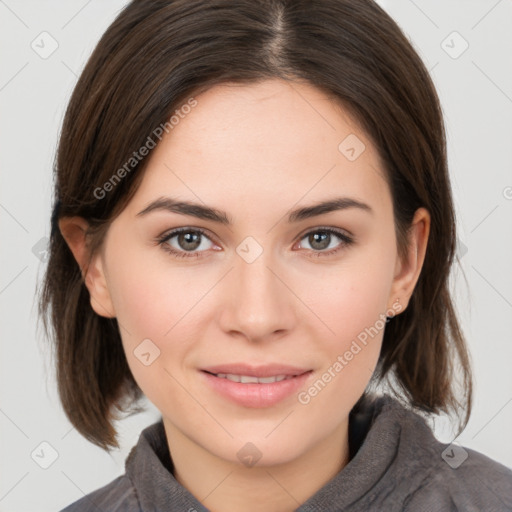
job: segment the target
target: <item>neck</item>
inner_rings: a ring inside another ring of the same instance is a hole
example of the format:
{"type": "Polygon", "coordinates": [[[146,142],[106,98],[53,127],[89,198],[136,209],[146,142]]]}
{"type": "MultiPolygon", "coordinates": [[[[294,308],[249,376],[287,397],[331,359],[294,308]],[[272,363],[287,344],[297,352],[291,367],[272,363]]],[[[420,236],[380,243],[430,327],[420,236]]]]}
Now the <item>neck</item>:
{"type": "Polygon", "coordinates": [[[232,512],[242,510],[249,512],[292,512],[325,485],[347,464],[349,459],[348,420],[319,443],[289,462],[268,466],[257,466],[249,467],[216,456],[196,443],[164,418],[164,425],[174,468],[173,472],[175,479],[212,512],[232,512]]]}

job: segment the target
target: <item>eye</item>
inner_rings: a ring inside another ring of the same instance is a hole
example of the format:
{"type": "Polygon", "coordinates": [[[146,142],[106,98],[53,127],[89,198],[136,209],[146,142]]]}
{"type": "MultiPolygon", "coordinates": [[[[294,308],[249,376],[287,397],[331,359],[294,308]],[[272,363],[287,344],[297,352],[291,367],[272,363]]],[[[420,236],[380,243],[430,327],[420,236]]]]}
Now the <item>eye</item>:
{"type": "MultiPolygon", "coordinates": [[[[185,227],[176,229],[163,235],[157,239],[157,243],[167,252],[177,257],[203,257],[203,253],[207,252],[208,249],[219,250],[218,246],[215,246],[202,228],[189,228],[185,227]],[[211,247],[206,241],[214,245],[211,247]]],[[[302,237],[300,241],[306,240],[311,248],[312,256],[317,257],[325,257],[337,253],[354,242],[352,238],[343,232],[339,230],[331,228],[316,228],[302,237]],[[340,242],[336,244],[336,237],[340,242]]]]}
{"type": "Polygon", "coordinates": [[[206,234],[205,231],[199,228],[185,228],[187,227],[174,230],[157,239],[158,244],[161,245],[164,250],[178,257],[202,257],[201,253],[206,251],[210,248],[205,240],[211,241],[206,234]]]}
{"type": "Polygon", "coordinates": [[[332,228],[316,228],[316,229],[306,234],[301,240],[307,240],[307,242],[310,246],[313,253],[312,255],[316,257],[322,257],[334,254],[353,243],[354,240],[343,232],[332,228]],[[335,244],[335,238],[341,241],[341,243],[335,244]]]}

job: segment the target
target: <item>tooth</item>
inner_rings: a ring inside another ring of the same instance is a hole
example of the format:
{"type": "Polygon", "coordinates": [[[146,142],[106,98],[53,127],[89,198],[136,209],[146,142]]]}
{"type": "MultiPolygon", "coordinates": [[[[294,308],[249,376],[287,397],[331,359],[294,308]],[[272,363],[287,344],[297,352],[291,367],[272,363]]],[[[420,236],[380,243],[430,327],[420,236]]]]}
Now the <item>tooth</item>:
{"type": "Polygon", "coordinates": [[[260,377],[231,374],[226,374],[220,373],[215,375],[219,378],[225,378],[231,381],[239,383],[259,383],[264,384],[268,383],[281,382],[279,381],[290,379],[294,377],[293,375],[283,375],[264,377],[258,378],[260,377]]]}
{"type": "Polygon", "coordinates": [[[263,383],[272,383],[276,381],[276,378],[273,376],[271,377],[258,378],[258,382],[263,383]]]}
{"type": "Polygon", "coordinates": [[[249,376],[241,376],[240,378],[240,382],[243,383],[258,383],[259,379],[257,377],[249,376]]]}

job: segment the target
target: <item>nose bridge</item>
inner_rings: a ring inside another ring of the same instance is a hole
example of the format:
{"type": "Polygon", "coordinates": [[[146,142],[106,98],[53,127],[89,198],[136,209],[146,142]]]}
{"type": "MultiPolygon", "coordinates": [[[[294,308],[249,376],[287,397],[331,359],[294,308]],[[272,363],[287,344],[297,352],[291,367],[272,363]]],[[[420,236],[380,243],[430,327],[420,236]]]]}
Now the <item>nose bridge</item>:
{"type": "Polygon", "coordinates": [[[290,329],[294,320],[294,306],[292,302],[293,296],[276,275],[280,273],[271,249],[264,249],[253,237],[248,237],[237,247],[234,262],[234,267],[231,273],[229,296],[227,308],[223,313],[224,328],[233,331],[240,331],[247,337],[251,339],[263,338],[275,332],[290,329]]]}

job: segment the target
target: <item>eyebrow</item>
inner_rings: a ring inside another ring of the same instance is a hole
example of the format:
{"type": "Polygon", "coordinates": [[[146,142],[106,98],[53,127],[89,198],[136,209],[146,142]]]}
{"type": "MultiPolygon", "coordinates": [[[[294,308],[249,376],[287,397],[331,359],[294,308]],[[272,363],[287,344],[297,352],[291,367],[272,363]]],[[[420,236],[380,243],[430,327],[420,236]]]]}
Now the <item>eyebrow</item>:
{"type": "MultiPolygon", "coordinates": [[[[143,216],[149,214],[150,212],[162,210],[212,221],[225,225],[232,225],[227,213],[223,211],[197,203],[175,199],[170,197],[160,197],[152,202],[136,215],[143,216]]],[[[288,216],[288,222],[293,223],[331,212],[353,208],[359,209],[373,215],[374,212],[371,207],[367,204],[352,198],[346,197],[338,197],[293,210],[288,216]]]]}

